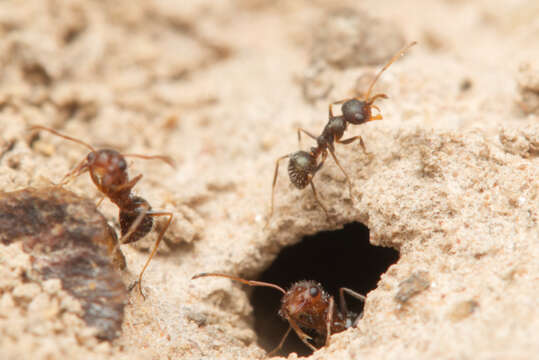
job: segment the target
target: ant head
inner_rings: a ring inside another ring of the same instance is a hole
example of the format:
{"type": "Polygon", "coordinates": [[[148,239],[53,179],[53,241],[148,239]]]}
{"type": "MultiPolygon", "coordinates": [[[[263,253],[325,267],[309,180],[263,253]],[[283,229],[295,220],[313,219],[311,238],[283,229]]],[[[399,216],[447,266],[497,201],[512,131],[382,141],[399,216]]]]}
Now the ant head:
{"type": "Polygon", "coordinates": [[[311,154],[307,152],[303,151],[294,152],[290,157],[288,168],[288,172],[290,180],[297,188],[302,189],[308,185],[309,181],[309,176],[315,173],[317,166],[315,157],[311,154]]]}
{"type": "Polygon", "coordinates": [[[100,179],[101,186],[105,188],[116,185],[122,185],[127,179],[127,172],[126,174],[127,164],[125,159],[121,154],[114,150],[108,149],[103,149],[90,152],[87,156],[87,161],[92,177],[95,176],[100,179]]]}
{"type": "Polygon", "coordinates": [[[363,123],[369,120],[370,114],[370,108],[366,102],[355,99],[351,99],[346,101],[342,104],[341,110],[344,118],[349,123],[358,125],[363,123]]]}
{"type": "Polygon", "coordinates": [[[293,284],[282,299],[279,314],[284,318],[291,318],[303,328],[316,329],[324,328],[327,310],[329,306],[330,299],[330,295],[326,293],[320,284],[314,281],[301,281],[293,284]]]}

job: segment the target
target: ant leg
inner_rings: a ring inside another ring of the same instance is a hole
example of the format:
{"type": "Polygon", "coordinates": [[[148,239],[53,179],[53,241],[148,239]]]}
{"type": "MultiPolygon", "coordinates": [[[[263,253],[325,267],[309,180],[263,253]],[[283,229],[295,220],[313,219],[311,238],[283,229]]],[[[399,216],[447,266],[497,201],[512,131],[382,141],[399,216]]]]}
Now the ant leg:
{"type": "Polygon", "coordinates": [[[105,195],[101,194],[100,198],[96,205],[96,208],[100,208],[99,207],[105,198],[105,195]]]}
{"type": "Polygon", "coordinates": [[[175,165],[176,166],[174,161],[171,157],[162,155],[151,155],[131,154],[121,154],[122,156],[127,157],[134,157],[149,160],[155,159],[160,160],[166,163],[175,169],[175,165]]]}
{"type": "Polygon", "coordinates": [[[135,220],[130,226],[127,232],[118,240],[118,244],[124,244],[126,240],[127,239],[137,230],[146,215],[151,215],[149,203],[144,203],[146,204],[141,204],[141,207],[143,207],[142,211],[140,212],[135,220]]]}
{"type": "Polygon", "coordinates": [[[333,320],[334,304],[334,298],[330,296],[330,300],[328,310],[328,316],[326,322],[326,337],[325,346],[328,346],[330,342],[331,330],[331,325],[333,320]]]}
{"type": "Polygon", "coordinates": [[[116,192],[124,190],[130,190],[140,181],[143,176],[142,174],[139,174],[126,183],[116,186],[113,187],[114,192],[116,192]]]}
{"type": "Polygon", "coordinates": [[[312,181],[314,176],[322,167],[327,157],[327,151],[322,152],[322,158],[316,169],[314,170],[313,174],[309,174],[308,179],[307,179],[311,186],[315,199],[325,212],[327,218],[329,219],[329,215],[327,210],[326,208],[321,202],[318,197],[313,181],[312,181]]]}
{"type": "Polygon", "coordinates": [[[310,349],[314,351],[319,350],[307,341],[313,338],[310,337],[310,336],[303,332],[299,326],[298,326],[294,320],[289,317],[287,317],[288,323],[289,321],[290,326],[296,333],[302,342],[306,344],[310,349]]]}
{"type": "Polygon", "coordinates": [[[85,172],[89,170],[88,165],[86,158],[84,158],[75,168],[67,173],[62,179],[58,185],[58,186],[62,186],[67,184],[74,178],[79,176],[85,172]]]}
{"type": "Polygon", "coordinates": [[[154,217],[164,216],[168,216],[168,220],[167,220],[166,224],[160,233],[150,254],[142,270],[139,275],[138,284],[139,291],[145,300],[145,297],[142,291],[142,286],[141,286],[143,274],[148,266],[151,260],[157,251],[159,245],[162,239],[172,220],[173,216],[172,212],[155,212],[151,211],[144,214],[154,217]]]}
{"type": "Polygon", "coordinates": [[[330,153],[337,165],[343,173],[345,176],[349,186],[349,195],[352,200],[352,184],[350,178],[344,169],[339,162],[335,154],[333,149],[329,148],[329,151],[330,153]]]}
{"type": "Polygon", "coordinates": [[[348,312],[348,310],[344,296],[345,292],[349,294],[351,296],[365,303],[366,299],[367,298],[363,295],[358,293],[348,288],[342,287],[339,290],[340,304],[340,308],[346,319],[348,312]]]}
{"type": "Polygon", "coordinates": [[[311,133],[306,130],[302,128],[298,128],[297,132],[298,136],[298,141],[300,149],[301,147],[301,132],[303,132],[308,136],[315,140],[317,139],[317,137],[311,133]]]}
{"type": "Polygon", "coordinates": [[[271,219],[273,213],[274,207],[274,194],[277,178],[278,176],[279,162],[284,159],[289,157],[291,155],[286,155],[282,156],[276,160],[276,162],[272,187],[271,203],[270,212],[265,227],[268,227],[270,219],[271,219]]]}
{"type": "Polygon", "coordinates": [[[354,137],[342,140],[336,140],[337,143],[344,144],[349,144],[353,142],[354,141],[359,139],[360,143],[361,146],[364,153],[369,156],[372,155],[371,153],[366,150],[366,147],[361,136],[354,136],[354,137]]]}
{"type": "Polygon", "coordinates": [[[333,105],[335,105],[335,103],[330,103],[329,105],[329,109],[328,114],[329,112],[329,117],[332,118],[334,117],[333,110],[333,105]]]}
{"type": "Polygon", "coordinates": [[[266,357],[271,357],[277,352],[281,349],[292,328],[290,325],[288,329],[286,332],[279,343],[276,348],[273,349],[273,350],[266,354],[266,357]]]}
{"type": "Polygon", "coordinates": [[[329,216],[328,212],[326,208],[319,199],[313,182],[312,181],[312,177],[309,181],[314,195],[315,199],[320,206],[321,206],[324,211],[327,218],[329,218],[329,216]]]}

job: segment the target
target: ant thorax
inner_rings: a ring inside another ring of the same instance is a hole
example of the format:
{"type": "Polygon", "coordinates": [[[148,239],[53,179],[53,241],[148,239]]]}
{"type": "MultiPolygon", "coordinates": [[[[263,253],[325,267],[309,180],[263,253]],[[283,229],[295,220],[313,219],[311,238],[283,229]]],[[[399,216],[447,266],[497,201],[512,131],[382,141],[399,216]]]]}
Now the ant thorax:
{"type": "Polygon", "coordinates": [[[323,143],[333,144],[334,138],[340,139],[343,135],[347,128],[347,124],[343,116],[333,116],[335,117],[330,117],[328,122],[324,128],[322,134],[318,137],[317,142],[319,146],[328,146],[323,143]]]}
{"type": "Polygon", "coordinates": [[[310,182],[309,175],[313,175],[316,171],[317,165],[316,160],[310,153],[303,151],[294,152],[290,157],[288,168],[288,172],[290,180],[298,189],[302,189],[306,187],[310,182]]]}

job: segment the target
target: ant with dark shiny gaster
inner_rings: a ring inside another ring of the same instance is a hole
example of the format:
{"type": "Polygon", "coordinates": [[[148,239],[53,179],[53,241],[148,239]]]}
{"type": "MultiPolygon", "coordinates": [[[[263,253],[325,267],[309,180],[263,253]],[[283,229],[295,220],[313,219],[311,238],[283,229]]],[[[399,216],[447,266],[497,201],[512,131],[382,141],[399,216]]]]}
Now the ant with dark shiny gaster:
{"type": "Polygon", "coordinates": [[[340,100],[329,105],[329,119],[321,134],[317,136],[302,128],[298,128],[298,142],[300,142],[302,132],[316,141],[317,145],[311,148],[308,152],[302,150],[279,157],[276,162],[272,186],[271,205],[266,227],[273,215],[275,186],[277,181],[280,161],[289,157],[288,172],[290,181],[297,189],[302,189],[310,184],[316,201],[324,211],[325,215],[329,218],[328,210],[319,199],[313,181],[314,176],[322,167],[329,153],[345,177],[348,184],[350,197],[352,199],[352,184],[350,178],[338,160],[335,151],[334,143],[349,144],[358,139],[364,152],[369,155],[361,136],[356,136],[345,139],[341,139],[349,124],[358,125],[383,118],[378,107],[373,103],[379,99],[388,99],[387,95],[382,93],[371,96],[371,91],[383,72],[410,48],[418,42],[413,41],[398,51],[378,73],[372,81],[364,97],[340,100]],[[333,115],[333,107],[337,104],[341,104],[341,115],[333,115]],[[374,107],[379,113],[373,116],[372,111],[374,107]],[[320,163],[318,160],[321,155],[320,163]]]}
{"type": "Polygon", "coordinates": [[[142,290],[142,276],[156,252],[163,237],[173,218],[173,214],[169,212],[152,210],[151,206],[144,198],[132,194],[132,188],[142,179],[142,173],[129,180],[126,157],[134,157],[144,159],[155,159],[163,161],[173,167],[176,166],[170,157],[158,155],[154,156],[135,154],[121,154],[115,150],[109,149],[96,149],[90,145],[78,139],[60,133],[50,128],[37,125],[31,127],[31,130],[43,130],[65,139],[82,145],[89,149],[90,153],[72,170],[66,174],[59,185],[62,186],[68,183],[71,179],[89,171],[91,178],[96,187],[103,195],[98,204],[106,197],[119,207],[119,221],[122,235],[117,244],[124,244],[138,241],[151,231],[153,224],[153,218],[164,216],[168,217],[165,225],[160,232],[153,248],[140,274],[137,282],[140,294],[144,297],[142,290]]]}
{"type": "Polygon", "coordinates": [[[195,279],[210,276],[227,278],[251,286],[270,287],[282,292],[281,306],[278,315],[289,323],[289,327],[277,347],[267,354],[268,358],[281,349],[291,330],[295,332],[304,344],[314,351],[320,347],[329,345],[330,335],[341,332],[351,327],[355,327],[362,316],[348,310],[344,296],[344,292],[365,303],[365,296],[345,287],[339,289],[340,308],[335,307],[334,297],[326,293],[319,282],[308,280],[295,282],[287,291],[275,284],[244,279],[226,274],[216,273],[200,273],[191,278],[195,279]],[[310,337],[304,330],[314,335],[310,337]]]}

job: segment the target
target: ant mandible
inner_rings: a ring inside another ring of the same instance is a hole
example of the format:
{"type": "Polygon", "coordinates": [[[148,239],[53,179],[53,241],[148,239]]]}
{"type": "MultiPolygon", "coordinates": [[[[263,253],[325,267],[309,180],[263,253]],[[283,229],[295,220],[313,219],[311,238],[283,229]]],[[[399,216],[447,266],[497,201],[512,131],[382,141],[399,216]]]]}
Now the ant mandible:
{"type": "Polygon", "coordinates": [[[357,314],[348,310],[344,296],[344,292],[364,302],[366,297],[350,289],[343,287],[339,289],[340,310],[335,306],[333,296],[327,294],[318,282],[310,280],[299,281],[292,284],[288,291],[275,284],[264,282],[249,280],[221,273],[201,273],[192,277],[192,279],[211,276],[227,278],[251,286],[271,287],[283,293],[281,304],[278,315],[289,323],[289,327],[277,347],[267,354],[268,358],[276,353],[283,345],[291,330],[294,330],[303,343],[315,352],[317,348],[309,340],[313,341],[316,346],[320,347],[329,345],[330,334],[341,332],[351,327],[355,327],[363,314],[357,314]],[[302,329],[314,333],[314,338],[306,334],[302,329]]]}
{"type": "Polygon", "coordinates": [[[381,111],[374,103],[377,99],[388,99],[387,95],[382,93],[370,96],[372,89],[383,72],[412,46],[418,43],[414,41],[398,51],[378,73],[371,83],[364,97],[340,100],[329,105],[329,119],[320,136],[316,136],[303,128],[298,128],[298,142],[301,142],[301,131],[305,134],[316,141],[317,145],[311,148],[309,152],[302,150],[282,156],[276,160],[272,189],[271,206],[267,225],[272,216],[274,208],[274,193],[277,180],[280,161],[289,157],[288,172],[290,180],[299,190],[310,184],[316,201],[324,211],[325,215],[329,218],[328,211],[319,199],[312,180],[317,172],[321,169],[327,157],[328,151],[337,165],[344,175],[348,184],[350,197],[352,199],[352,184],[350,178],[336,157],[334,143],[349,144],[358,139],[365,154],[369,154],[360,135],[341,140],[349,124],[358,125],[383,118],[381,114],[372,115],[372,108],[381,111]],[[333,111],[334,104],[342,104],[341,109],[342,115],[334,116],[333,111]],[[318,156],[322,157],[318,164],[318,156]]]}
{"type": "Polygon", "coordinates": [[[88,171],[91,178],[97,188],[103,195],[97,205],[106,197],[119,207],[119,221],[122,235],[117,244],[124,244],[138,241],[151,231],[153,224],[153,217],[167,216],[168,220],[159,234],[154,246],[140,274],[137,282],[140,294],[144,297],[142,290],[142,276],[156,252],[163,237],[172,220],[173,216],[172,212],[156,211],[152,210],[151,206],[144,198],[132,194],[131,189],[142,179],[142,173],[129,180],[125,157],[133,157],[145,159],[154,159],[161,160],[174,167],[174,163],[172,159],[166,156],[151,156],[136,154],[123,154],[111,149],[101,149],[97,150],[90,145],[78,139],[60,133],[50,128],[37,125],[31,127],[31,130],[43,130],[65,139],[81,144],[90,150],[87,156],[72,170],[66,174],[59,185],[66,185],[70,179],[78,176],[88,171]]]}

